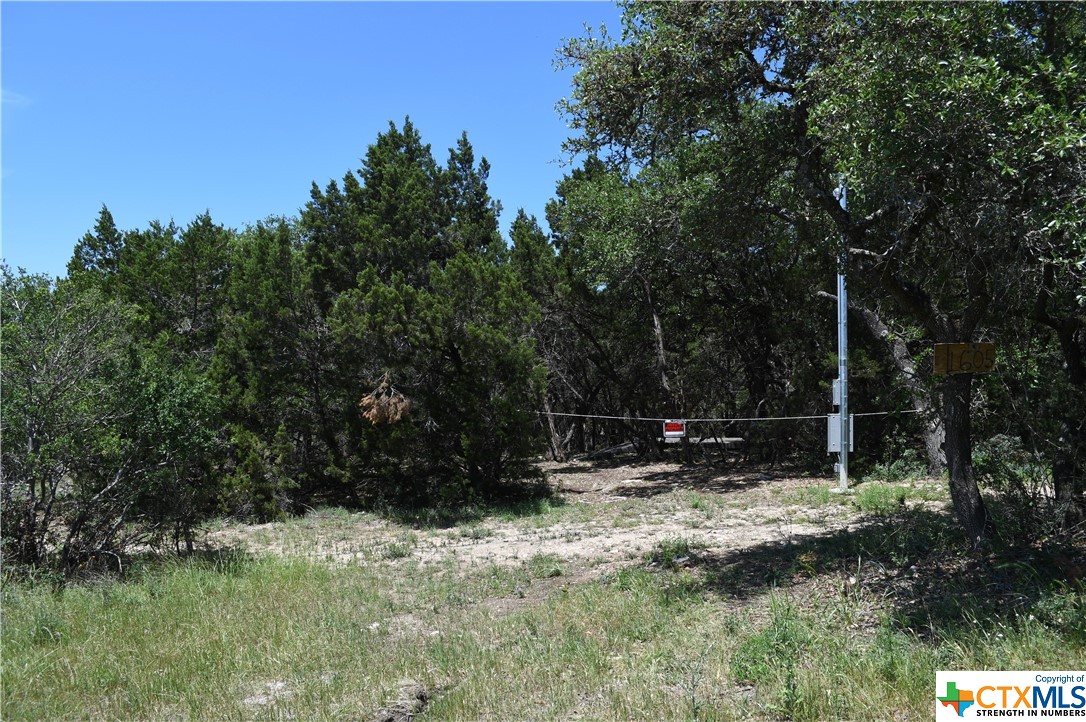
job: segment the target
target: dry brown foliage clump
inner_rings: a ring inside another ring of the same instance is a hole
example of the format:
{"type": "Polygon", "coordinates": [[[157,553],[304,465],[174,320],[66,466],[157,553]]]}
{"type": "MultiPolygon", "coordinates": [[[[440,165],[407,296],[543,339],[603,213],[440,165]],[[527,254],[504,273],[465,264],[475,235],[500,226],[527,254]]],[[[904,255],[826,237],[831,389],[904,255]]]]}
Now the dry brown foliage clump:
{"type": "Polygon", "coordinates": [[[396,699],[387,706],[382,708],[371,718],[370,722],[410,722],[423,712],[432,695],[431,691],[424,686],[412,680],[403,680],[400,685],[396,699]]]}
{"type": "Polygon", "coordinates": [[[410,413],[413,403],[390,383],[388,373],[385,373],[380,382],[374,390],[362,397],[359,403],[365,418],[375,425],[387,423],[391,424],[399,422],[410,413]]]}

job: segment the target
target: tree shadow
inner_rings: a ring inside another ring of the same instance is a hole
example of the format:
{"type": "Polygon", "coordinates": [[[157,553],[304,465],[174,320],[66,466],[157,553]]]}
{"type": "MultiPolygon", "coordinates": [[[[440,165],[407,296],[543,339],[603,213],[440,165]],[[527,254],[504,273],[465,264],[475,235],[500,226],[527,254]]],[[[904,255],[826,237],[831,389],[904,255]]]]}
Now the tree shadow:
{"type": "Polygon", "coordinates": [[[723,471],[712,466],[700,465],[685,465],[676,470],[652,473],[642,476],[637,483],[623,484],[612,489],[613,493],[624,496],[643,498],[648,498],[681,490],[708,492],[719,494],[757,489],[775,480],[779,477],[756,468],[738,471],[733,469],[723,471]]]}
{"type": "Polygon", "coordinates": [[[610,470],[623,467],[636,468],[640,466],[646,466],[654,463],[633,453],[624,453],[609,458],[586,461],[582,461],[578,464],[568,463],[562,466],[548,469],[547,474],[578,475],[589,475],[597,473],[602,470],[610,470]]]}
{"type": "Polygon", "coordinates": [[[1020,615],[1044,613],[1042,601],[1060,591],[1083,591],[1081,583],[1068,575],[1061,551],[1036,548],[970,552],[951,514],[917,506],[888,517],[868,517],[858,526],[802,536],[792,536],[739,549],[697,552],[684,564],[703,571],[703,591],[729,599],[746,600],[774,589],[784,589],[818,579],[837,579],[829,592],[848,598],[866,597],[891,615],[897,625],[922,636],[972,625],[979,619],[1011,620],[1020,615]]]}
{"type": "Polygon", "coordinates": [[[63,580],[62,584],[91,585],[98,583],[109,583],[164,573],[182,566],[228,575],[237,575],[245,572],[256,563],[257,557],[250,552],[237,547],[218,547],[214,548],[198,548],[190,552],[150,548],[121,554],[110,552],[94,554],[76,568],[63,580]]]}
{"type": "Polygon", "coordinates": [[[384,503],[374,511],[387,520],[417,529],[445,529],[476,522],[495,516],[513,519],[536,516],[568,504],[558,491],[548,483],[533,483],[521,485],[510,484],[494,493],[464,502],[436,505],[384,503]]]}

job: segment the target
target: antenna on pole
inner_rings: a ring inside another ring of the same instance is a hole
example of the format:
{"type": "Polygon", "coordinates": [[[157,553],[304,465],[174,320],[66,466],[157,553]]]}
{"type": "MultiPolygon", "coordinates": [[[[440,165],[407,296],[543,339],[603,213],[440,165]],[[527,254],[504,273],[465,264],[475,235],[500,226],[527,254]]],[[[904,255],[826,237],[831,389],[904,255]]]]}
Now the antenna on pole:
{"type": "MultiPolygon", "coordinates": [[[[843,235],[838,260],[837,289],[838,313],[838,376],[834,384],[833,403],[838,406],[838,413],[829,415],[828,420],[828,452],[838,451],[839,461],[834,467],[839,476],[838,491],[844,492],[848,490],[848,456],[853,447],[852,430],[852,418],[849,413],[848,396],[848,345],[847,322],[847,292],[846,275],[848,256],[847,239],[843,235]]],[[[835,193],[843,209],[847,210],[847,182],[843,178],[835,193]]]]}

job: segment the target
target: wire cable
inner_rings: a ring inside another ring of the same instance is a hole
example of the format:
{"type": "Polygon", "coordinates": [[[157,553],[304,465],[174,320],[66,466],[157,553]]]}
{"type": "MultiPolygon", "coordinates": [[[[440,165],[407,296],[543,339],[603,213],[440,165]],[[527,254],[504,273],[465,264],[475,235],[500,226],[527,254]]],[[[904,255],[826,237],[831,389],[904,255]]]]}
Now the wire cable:
{"type": "MultiPolygon", "coordinates": [[[[628,421],[642,421],[663,422],[675,420],[682,420],[689,423],[715,423],[781,421],[804,420],[825,419],[827,415],[792,416],[782,417],[717,418],[692,418],[684,419],[622,416],[536,411],[537,414],[555,417],[565,417],[628,421]]],[[[851,416],[884,416],[915,413],[921,413],[915,409],[908,410],[856,413],[851,416]]]]}

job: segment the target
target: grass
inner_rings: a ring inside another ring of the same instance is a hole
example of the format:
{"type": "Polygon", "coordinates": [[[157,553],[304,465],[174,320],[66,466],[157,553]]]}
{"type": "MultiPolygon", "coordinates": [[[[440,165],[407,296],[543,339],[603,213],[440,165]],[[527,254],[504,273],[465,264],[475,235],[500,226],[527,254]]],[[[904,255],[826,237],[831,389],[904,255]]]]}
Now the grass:
{"type": "MultiPolygon", "coordinates": [[[[465,564],[453,558],[424,565],[415,551],[437,536],[469,542],[490,540],[499,524],[528,525],[569,515],[590,520],[591,504],[538,504],[533,514],[494,510],[439,529],[331,510],[261,529],[267,544],[299,554],[217,552],[189,559],[142,559],[123,580],[99,580],[61,588],[47,583],[6,580],[2,586],[3,720],[80,719],[367,719],[396,696],[403,679],[417,680],[432,696],[418,720],[532,719],[803,720],[888,718],[930,719],[936,669],[1081,669],[1086,667],[1086,603],[1080,589],[1041,573],[1038,562],[964,555],[947,515],[912,504],[931,492],[922,487],[868,481],[852,495],[826,498],[867,520],[858,527],[722,550],[683,536],[668,537],[626,561],[599,565],[542,552],[508,564],[465,564]],[[351,544],[367,553],[335,565],[305,547],[335,539],[363,519],[377,531],[351,544]]],[[[726,516],[722,495],[678,490],[654,507],[726,516]]],[[[617,508],[598,503],[596,519],[607,519],[617,508]]]]}
{"type": "Polygon", "coordinates": [[[893,460],[874,464],[868,473],[862,478],[866,481],[881,481],[891,483],[918,481],[926,476],[926,468],[917,455],[911,453],[907,453],[893,460]]]}
{"type": "Polygon", "coordinates": [[[392,539],[386,542],[384,547],[383,554],[384,558],[390,560],[402,559],[411,555],[418,542],[418,538],[417,534],[411,531],[394,534],[392,539]]]}
{"type": "Polygon", "coordinates": [[[403,678],[414,678],[436,693],[422,719],[557,719],[580,715],[593,719],[727,719],[751,717],[807,720],[864,718],[874,708],[918,719],[930,716],[933,672],[946,668],[1040,669],[1057,660],[1070,669],[1086,664],[1081,640],[1069,645],[1070,626],[1082,622],[1081,598],[1055,599],[1044,620],[1036,615],[991,624],[971,623],[926,640],[886,619],[861,635],[847,630],[848,610],[837,605],[804,611],[787,590],[769,593],[763,615],[737,616],[685,570],[651,570],[637,565],[595,581],[572,585],[498,615],[459,593],[468,588],[482,598],[518,598],[514,585],[549,579],[559,560],[540,556],[511,571],[488,569],[469,579],[443,585],[424,574],[395,574],[389,567],[329,567],[306,561],[264,558],[217,565],[199,561],[177,562],[141,571],[128,581],[56,590],[8,585],[4,592],[5,720],[85,718],[271,719],[291,716],[319,720],[366,718],[387,701],[403,678]]]}
{"type": "Polygon", "coordinates": [[[826,486],[813,486],[800,488],[789,494],[787,499],[789,503],[816,508],[837,505],[847,505],[863,513],[878,516],[887,516],[903,511],[910,502],[938,501],[945,497],[941,486],[916,480],[911,482],[887,482],[875,481],[870,478],[852,486],[847,494],[841,494],[826,486]]]}
{"type": "Polygon", "coordinates": [[[870,483],[859,486],[850,501],[859,511],[880,516],[888,516],[904,510],[908,493],[907,488],[894,484],[885,484],[870,483]]]}
{"type": "Polygon", "coordinates": [[[480,524],[469,524],[469,525],[461,527],[456,530],[456,536],[462,539],[473,540],[481,540],[493,536],[494,530],[480,524]]]}

